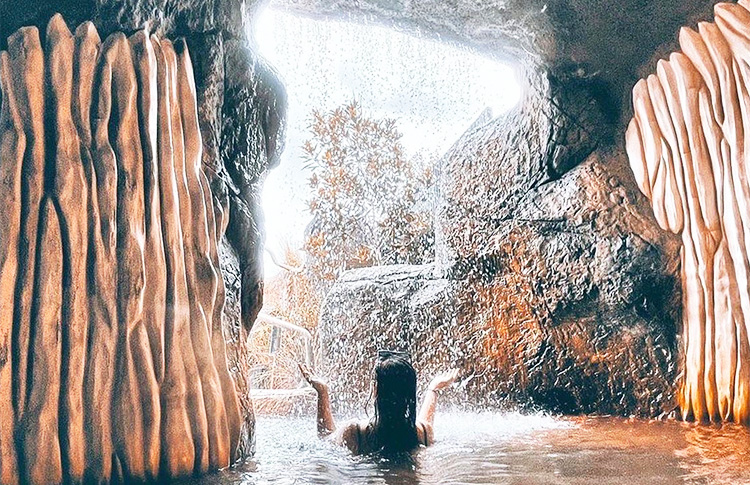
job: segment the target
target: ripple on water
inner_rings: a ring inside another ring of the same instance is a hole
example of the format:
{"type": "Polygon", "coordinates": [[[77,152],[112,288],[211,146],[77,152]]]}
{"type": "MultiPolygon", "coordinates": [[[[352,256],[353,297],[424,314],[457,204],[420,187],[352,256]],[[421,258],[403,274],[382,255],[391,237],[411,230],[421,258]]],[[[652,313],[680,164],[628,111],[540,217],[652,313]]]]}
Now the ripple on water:
{"type": "Polygon", "coordinates": [[[431,484],[616,484],[631,485],[644,483],[665,484],[750,484],[750,431],[742,426],[698,426],[672,421],[654,421],[613,418],[564,418],[541,414],[448,412],[436,416],[436,444],[396,460],[352,456],[344,449],[316,437],[314,418],[259,417],[257,424],[257,453],[254,459],[235,469],[215,474],[192,482],[203,484],[348,484],[364,483],[401,485],[418,483],[431,484]]]}

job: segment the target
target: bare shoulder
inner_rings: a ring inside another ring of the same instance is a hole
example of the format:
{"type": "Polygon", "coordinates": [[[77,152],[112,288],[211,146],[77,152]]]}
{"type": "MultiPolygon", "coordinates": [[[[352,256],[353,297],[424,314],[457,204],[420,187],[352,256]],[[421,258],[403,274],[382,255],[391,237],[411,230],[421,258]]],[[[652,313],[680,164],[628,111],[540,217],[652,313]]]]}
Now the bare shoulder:
{"type": "Polygon", "coordinates": [[[420,420],[418,420],[416,424],[417,432],[418,439],[420,443],[426,446],[433,444],[434,440],[433,426],[430,424],[420,420]]]}
{"type": "Polygon", "coordinates": [[[355,454],[359,452],[359,444],[362,433],[362,427],[358,421],[350,421],[337,429],[332,438],[337,443],[346,447],[355,454]]]}

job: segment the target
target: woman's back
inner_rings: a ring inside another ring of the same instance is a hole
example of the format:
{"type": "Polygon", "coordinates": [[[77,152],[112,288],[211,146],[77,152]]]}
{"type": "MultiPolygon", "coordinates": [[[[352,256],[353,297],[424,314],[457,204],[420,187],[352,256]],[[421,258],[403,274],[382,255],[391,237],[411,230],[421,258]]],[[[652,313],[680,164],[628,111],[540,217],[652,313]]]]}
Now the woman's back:
{"type": "Polygon", "coordinates": [[[366,454],[378,452],[398,452],[411,451],[420,446],[429,446],[432,442],[432,426],[418,421],[416,425],[414,439],[393,434],[389,435],[375,428],[372,422],[352,422],[341,428],[340,436],[334,436],[335,440],[341,442],[354,454],[366,454]]]}
{"type": "Polygon", "coordinates": [[[345,445],[355,454],[363,454],[375,452],[395,453],[413,450],[421,445],[427,446],[433,442],[432,426],[437,399],[437,391],[450,385],[457,378],[457,369],[435,376],[428,387],[418,417],[416,411],[416,373],[405,353],[380,350],[375,368],[375,412],[372,420],[367,424],[351,423],[337,430],[332,415],[327,385],[321,380],[311,375],[308,369],[300,365],[300,369],[303,375],[318,393],[318,409],[317,416],[318,432],[321,437],[331,435],[338,442],[345,445]]]}

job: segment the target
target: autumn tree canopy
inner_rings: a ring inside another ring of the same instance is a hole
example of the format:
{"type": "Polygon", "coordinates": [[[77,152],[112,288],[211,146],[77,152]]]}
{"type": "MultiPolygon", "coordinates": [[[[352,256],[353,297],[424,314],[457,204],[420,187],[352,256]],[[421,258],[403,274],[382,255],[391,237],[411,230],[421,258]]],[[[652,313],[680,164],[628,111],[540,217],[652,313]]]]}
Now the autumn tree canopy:
{"type": "Polygon", "coordinates": [[[393,119],[374,119],[367,116],[356,101],[329,112],[313,111],[311,126],[311,138],[304,144],[305,164],[311,172],[309,181],[312,191],[308,206],[314,218],[307,229],[304,247],[308,255],[307,268],[317,280],[332,282],[345,270],[358,267],[387,264],[420,264],[432,258],[433,234],[430,195],[433,177],[432,169],[419,158],[406,156],[401,141],[402,136],[393,119]]]}

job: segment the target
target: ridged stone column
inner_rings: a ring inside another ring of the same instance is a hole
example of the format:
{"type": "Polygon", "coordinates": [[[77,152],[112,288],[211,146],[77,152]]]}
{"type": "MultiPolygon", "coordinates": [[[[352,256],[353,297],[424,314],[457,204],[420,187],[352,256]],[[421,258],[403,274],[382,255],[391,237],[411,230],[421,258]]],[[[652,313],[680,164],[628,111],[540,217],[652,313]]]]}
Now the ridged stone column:
{"type": "Polygon", "coordinates": [[[129,38],[117,32],[101,42],[94,25],[85,22],[72,34],[59,14],[50,20],[43,45],[37,28],[22,28],[8,39],[8,48],[0,57],[0,298],[0,483],[169,479],[229,466],[239,439],[240,418],[234,384],[228,372],[221,320],[224,289],[219,269],[214,203],[201,164],[202,147],[191,61],[184,41],[172,42],[139,32],[129,38]]]}
{"type": "Polygon", "coordinates": [[[650,198],[656,218],[661,227],[682,236],[683,342],[684,367],[680,387],[680,405],[684,419],[700,421],[732,421],[750,423],[750,248],[750,86],[750,2],[742,0],[738,4],[720,3],[715,6],[715,23],[699,23],[697,31],[683,27],[678,38],[682,50],[659,62],[656,73],[639,82],[633,90],[634,116],[627,131],[627,150],[635,177],[643,193],[650,198]]]}

